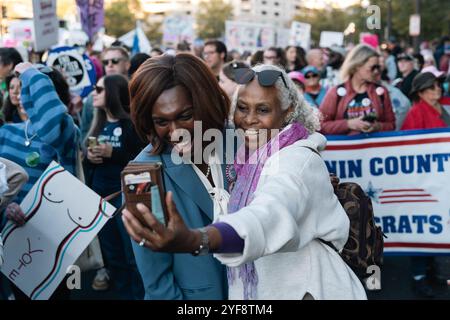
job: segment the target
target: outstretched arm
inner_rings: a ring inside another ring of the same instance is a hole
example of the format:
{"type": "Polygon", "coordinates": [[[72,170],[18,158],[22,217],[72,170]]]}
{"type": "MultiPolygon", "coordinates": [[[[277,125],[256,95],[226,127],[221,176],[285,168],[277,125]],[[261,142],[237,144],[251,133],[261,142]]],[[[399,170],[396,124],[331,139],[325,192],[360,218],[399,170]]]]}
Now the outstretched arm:
{"type": "MultiPolygon", "coordinates": [[[[168,222],[166,227],[160,223],[146,206],[138,203],[137,208],[142,215],[145,225],[138,220],[130,211],[124,209],[122,217],[127,231],[134,241],[138,243],[145,239],[143,245],[154,251],[180,253],[192,253],[200,247],[202,235],[200,231],[196,229],[189,229],[185,224],[180,215],[172,198],[172,193],[168,192],[166,196],[166,201],[168,213],[168,222]]],[[[209,245],[210,251],[215,252],[222,246],[222,239],[221,234],[218,229],[212,226],[208,226],[207,231],[209,238],[209,245]]]]}
{"type": "Polygon", "coordinates": [[[52,82],[48,76],[40,72],[29,63],[21,63],[16,66],[15,71],[20,74],[20,79],[22,83],[21,101],[25,109],[30,120],[30,125],[42,141],[50,145],[56,149],[60,155],[67,155],[74,148],[70,141],[74,141],[77,134],[78,130],[68,112],[67,108],[60,99],[52,82]]]}

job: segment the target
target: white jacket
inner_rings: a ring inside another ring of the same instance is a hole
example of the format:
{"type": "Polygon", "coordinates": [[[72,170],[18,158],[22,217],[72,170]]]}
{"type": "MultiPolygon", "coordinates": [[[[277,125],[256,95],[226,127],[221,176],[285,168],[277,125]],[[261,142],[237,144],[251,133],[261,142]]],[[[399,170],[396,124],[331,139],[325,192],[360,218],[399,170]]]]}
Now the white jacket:
{"type": "MultiPolygon", "coordinates": [[[[332,242],[340,251],[347,241],[349,230],[349,219],[334,193],[324,161],[317,154],[302,146],[307,146],[321,151],[327,142],[322,135],[315,133],[305,140],[301,140],[281,150],[269,158],[264,167],[252,203],[235,213],[219,217],[219,221],[230,224],[245,242],[243,254],[214,254],[223,264],[234,267],[254,260],[258,276],[257,299],[302,299],[308,292],[315,299],[366,299],[366,293],[360,281],[338,254],[333,249],[317,240],[317,238],[332,242]]],[[[243,299],[243,288],[241,279],[237,276],[235,281],[229,284],[229,299],[243,299]]]]}

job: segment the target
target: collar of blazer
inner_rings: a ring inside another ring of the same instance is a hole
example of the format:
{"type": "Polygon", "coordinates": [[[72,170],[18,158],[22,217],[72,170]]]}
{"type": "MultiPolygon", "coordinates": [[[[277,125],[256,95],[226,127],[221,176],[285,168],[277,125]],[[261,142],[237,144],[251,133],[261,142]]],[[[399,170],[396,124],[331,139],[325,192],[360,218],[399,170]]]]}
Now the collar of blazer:
{"type": "MultiPolygon", "coordinates": [[[[145,155],[145,159],[141,158],[139,161],[163,162],[163,169],[164,179],[168,178],[182,190],[201,210],[212,222],[213,220],[213,203],[211,197],[206,191],[201,181],[190,164],[180,163],[180,161],[174,161],[174,159],[178,160],[176,154],[173,159],[171,153],[171,148],[166,148],[161,155],[151,155],[149,154],[153,146],[149,145],[144,149],[145,155]]],[[[235,134],[234,129],[228,128],[224,131],[223,148],[221,157],[222,161],[222,173],[225,180],[224,183],[225,190],[228,190],[228,182],[226,178],[226,173],[227,161],[230,163],[227,165],[233,165],[234,156],[238,146],[234,146],[232,150],[227,150],[227,141],[234,142],[235,134]],[[226,152],[232,152],[233,154],[226,159],[226,152]]]]}

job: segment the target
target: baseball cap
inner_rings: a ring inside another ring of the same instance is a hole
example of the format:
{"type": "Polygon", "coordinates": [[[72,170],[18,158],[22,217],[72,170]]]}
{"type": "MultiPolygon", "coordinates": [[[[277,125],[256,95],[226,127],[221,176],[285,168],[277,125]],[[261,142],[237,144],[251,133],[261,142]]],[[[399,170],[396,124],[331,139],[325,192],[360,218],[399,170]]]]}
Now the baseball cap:
{"type": "Polygon", "coordinates": [[[414,57],[411,55],[406,53],[402,53],[397,56],[397,60],[399,61],[402,60],[414,61],[414,57]]]}
{"type": "Polygon", "coordinates": [[[301,70],[302,74],[305,75],[309,73],[318,74],[320,74],[319,70],[316,67],[312,66],[307,66],[301,70]]]}

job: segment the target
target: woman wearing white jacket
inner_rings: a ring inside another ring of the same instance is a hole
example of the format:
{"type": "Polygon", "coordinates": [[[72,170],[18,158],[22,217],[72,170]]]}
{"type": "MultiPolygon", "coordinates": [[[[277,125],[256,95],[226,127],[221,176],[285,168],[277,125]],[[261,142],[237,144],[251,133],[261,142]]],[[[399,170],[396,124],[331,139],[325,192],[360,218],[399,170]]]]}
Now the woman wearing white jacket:
{"type": "Polygon", "coordinates": [[[317,153],[325,147],[326,139],[315,131],[319,129],[318,115],[303,101],[294,84],[282,69],[274,66],[261,65],[250,69],[236,70],[236,79],[241,85],[234,100],[234,120],[236,128],[243,130],[245,142],[238,151],[234,165],[237,178],[231,193],[227,214],[217,214],[215,223],[205,228],[192,230],[187,228],[177,212],[169,192],[166,199],[169,219],[166,226],[159,223],[145,206],[138,206],[148,225],[143,225],[128,211],[124,209],[123,217],[127,230],[134,240],[154,251],[187,252],[197,255],[211,253],[228,267],[229,299],[367,299],[360,281],[336,252],[318,239],[334,243],[335,248],[342,249],[347,240],[349,231],[349,219],[333,192],[326,166],[317,153]]]}

